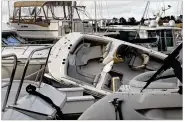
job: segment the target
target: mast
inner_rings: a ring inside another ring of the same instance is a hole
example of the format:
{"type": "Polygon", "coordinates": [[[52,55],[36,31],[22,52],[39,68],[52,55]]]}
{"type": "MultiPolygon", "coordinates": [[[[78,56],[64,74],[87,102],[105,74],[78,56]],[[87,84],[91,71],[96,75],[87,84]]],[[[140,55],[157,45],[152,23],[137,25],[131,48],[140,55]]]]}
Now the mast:
{"type": "Polygon", "coordinates": [[[10,24],[10,11],[9,0],[8,1],[8,8],[9,20],[8,18],[10,24]]]}
{"type": "Polygon", "coordinates": [[[96,1],[94,1],[95,3],[95,32],[97,32],[97,21],[96,8],[96,1]]]}
{"type": "Polygon", "coordinates": [[[147,1],[147,3],[142,17],[140,23],[138,31],[136,34],[135,38],[137,38],[137,37],[139,34],[142,22],[141,23],[142,19],[144,19],[145,14],[147,10],[150,3],[150,1],[147,1]]]}
{"type": "Polygon", "coordinates": [[[183,2],[182,0],[181,5],[180,15],[183,15],[183,2]]]}

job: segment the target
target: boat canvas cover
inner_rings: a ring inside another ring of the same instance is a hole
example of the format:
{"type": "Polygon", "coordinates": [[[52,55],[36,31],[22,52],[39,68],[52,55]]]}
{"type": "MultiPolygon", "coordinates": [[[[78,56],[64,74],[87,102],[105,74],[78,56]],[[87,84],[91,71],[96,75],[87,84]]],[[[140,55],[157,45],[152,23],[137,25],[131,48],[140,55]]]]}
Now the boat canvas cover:
{"type": "Polygon", "coordinates": [[[14,3],[14,7],[24,7],[37,6],[42,6],[47,2],[43,1],[19,1],[14,3]]]}
{"type": "Polygon", "coordinates": [[[36,6],[34,7],[39,6],[40,7],[45,5],[48,4],[55,6],[63,6],[63,5],[67,6],[71,6],[72,5],[72,1],[19,1],[14,3],[14,7],[25,7],[36,6]]]}

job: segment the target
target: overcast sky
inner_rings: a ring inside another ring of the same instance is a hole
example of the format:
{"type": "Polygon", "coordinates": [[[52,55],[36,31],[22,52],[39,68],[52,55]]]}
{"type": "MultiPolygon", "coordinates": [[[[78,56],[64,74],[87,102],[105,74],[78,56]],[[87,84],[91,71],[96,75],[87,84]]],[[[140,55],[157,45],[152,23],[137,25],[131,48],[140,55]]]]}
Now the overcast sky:
{"type": "MultiPolygon", "coordinates": [[[[110,1],[96,1],[97,18],[111,18],[115,17],[118,18],[123,17],[127,19],[130,17],[135,17],[138,21],[142,17],[144,10],[146,6],[147,2],[146,0],[134,0],[136,1],[130,0],[119,1],[111,0],[113,1],[108,0],[110,1]]],[[[149,17],[153,17],[153,14],[160,10],[164,5],[166,9],[168,5],[172,5],[171,9],[167,10],[165,13],[165,15],[180,15],[182,12],[182,0],[151,0],[149,7],[148,14],[149,17]]],[[[77,4],[86,6],[86,10],[88,14],[89,12],[90,18],[94,18],[95,16],[95,2],[93,1],[77,1],[77,4]]],[[[8,4],[7,0],[3,0],[1,4],[2,6],[1,15],[2,13],[2,20],[3,22],[7,22],[8,20],[8,4]]],[[[9,3],[11,12],[12,14],[13,8],[13,3],[15,3],[11,0],[9,3]]],[[[81,14],[81,18],[83,19],[87,19],[89,17],[85,17],[87,16],[81,14]]]]}

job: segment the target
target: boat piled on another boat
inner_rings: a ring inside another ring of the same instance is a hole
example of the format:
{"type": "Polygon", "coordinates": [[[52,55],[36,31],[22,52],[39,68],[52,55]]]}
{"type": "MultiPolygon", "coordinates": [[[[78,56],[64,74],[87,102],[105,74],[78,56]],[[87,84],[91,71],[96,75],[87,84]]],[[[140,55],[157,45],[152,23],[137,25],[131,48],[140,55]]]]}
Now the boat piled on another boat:
{"type": "MultiPolygon", "coordinates": [[[[18,35],[15,29],[8,25],[3,23],[2,26],[2,43],[1,54],[4,55],[12,53],[12,52],[16,54],[18,59],[18,64],[17,71],[15,74],[15,75],[14,79],[19,80],[20,80],[22,72],[23,72],[24,66],[29,56],[33,50],[39,50],[41,51],[39,51],[34,54],[33,53],[33,57],[30,61],[30,64],[26,75],[29,80],[32,80],[36,78],[37,74],[37,72],[41,70],[43,67],[45,63],[45,59],[48,57],[49,51],[48,49],[44,49],[44,48],[48,46],[52,47],[52,45],[43,45],[29,44],[22,38],[18,35]],[[30,75],[32,76],[29,76],[30,75]]],[[[13,67],[13,62],[12,58],[8,58],[6,59],[2,59],[2,72],[1,77],[2,79],[9,78],[10,78],[11,73],[10,73],[13,67]]]]}
{"type": "Polygon", "coordinates": [[[182,120],[183,115],[182,114],[183,107],[182,100],[183,102],[182,79],[182,66],[178,59],[179,54],[182,47],[181,43],[165,60],[163,65],[155,72],[152,71],[140,74],[131,80],[130,87],[126,89],[124,84],[120,89],[119,92],[115,92],[114,94],[108,95],[98,101],[90,107],[80,116],[79,120],[182,120]]]}
{"type": "MultiPolygon", "coordinates": [[[[17,56],[14,54],[3,55],[2,57],[3,59],[12,57],[14,59],[14,63],[13,68],[11,74],[10,80],[6,79],[7,80],[2,80],[1,87],[2,87],[1,91],[2,99],[2,119],[5,120],[36,120],[59,119],[76,119],[89,107],[95,102],[95,100],[93,96],[83,96],[83,88],[54,88],[54,87],[47,84],[43,83],[43,75],[44,73],[41,74],[40,80],[35,81],[25,80],[25,75],[29,65],[30,61],[31,58],[34,52],[41,50],[42,49],[32,51],[28,58],[24,67],[23,72],[21,76],[21,80],[14,80],[15,73],[17,68],[17,56]]],[[[45,63],[43,69],[45,71],[48,60],[49,55],[48,55],[45,63]]],[[[51,49],[51,46],[46,47],[51,49]]],[[[45,47],[41,48],[45,50],[45,47]]]]}
{"type": "Polygon", "coordinates": [[[113,92],[113,84],[114,80],[118,81],[118,84],[128,84],[131,79],[137,75],[147,71],[154,71],[158,69],[162,65],[163,61],[167,56],[167,55],[161,53],[144,47],[119,40],[108,37],[95,35],[91,34],[84,34],[75,32],[64,36],[53,46],[49,60],[52,61],[48,65],[49,74],[45,75],[46,76],[51,75],[48,77],[62,84],[83,87],[86,91],[86,92],[94,95],[100,97],[107,95],[113,92]]]}

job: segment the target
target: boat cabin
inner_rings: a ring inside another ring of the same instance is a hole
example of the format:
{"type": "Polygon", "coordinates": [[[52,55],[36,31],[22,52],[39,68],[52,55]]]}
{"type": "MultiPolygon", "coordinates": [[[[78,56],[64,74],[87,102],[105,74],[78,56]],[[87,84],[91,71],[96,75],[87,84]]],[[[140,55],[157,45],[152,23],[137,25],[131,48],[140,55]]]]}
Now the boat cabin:
{"type": "Polygon", "coordinates": [[[13,15],[10,19],[10,24],[17,29],[17,31],[22,37],[32,41],[32,40],[36,40],[35,42],[39,40],[39,43],[55,43],[64,35],[73,32],[83,32],[90,33],[93,31],[92,27],[85,23],[81,20],[79,12],[84,10],[85,6],[77,6],[75,1],[16,1],[18,2],[14,2],[14,10],[13,15]]]}
{"type": "Polygon", "coordinates": [[[15,45],[25,44],[26,42],[23,38],[18,35],[15,29],[5,23],[2,23],[2,43],[1,41],[2,45],[2,46],[6,46],[15,45]]]}
{"type": "Polygon", "coordinates": [[[112,37],[126,41],[131,43],[135,43],[145,45],[145,47],[148,47],[161,52],[168,54],[173,50],[175,49],[175,47],[179,45],[182,40],[182,29],[177,27],[160,26],[158,27],[140,26],[112,26],[113,27],[112,30],[110,26],[110,30],[119,32],[119,34],[115,36],[112,36],[112,37]],[[142,41],[140,40],[146,40],[144,41],[140,42],[142,41]]]}

